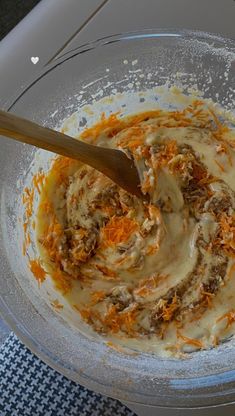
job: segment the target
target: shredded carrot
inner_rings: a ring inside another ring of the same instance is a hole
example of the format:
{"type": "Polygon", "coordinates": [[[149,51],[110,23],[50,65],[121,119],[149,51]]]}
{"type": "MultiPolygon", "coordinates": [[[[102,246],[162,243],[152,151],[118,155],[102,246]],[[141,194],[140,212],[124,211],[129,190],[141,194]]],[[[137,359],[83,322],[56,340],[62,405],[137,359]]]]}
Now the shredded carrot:
{"type": "Polygon", "coordinates": [[[37,190],[40,195],[42,188],[42,187],[46,177],[44,173],[43,172],[39,172],[35,174],[33,178],[33,182],[32,180],[33,185],[37,190]]]}
{"type": "MultiPolygon", "coordinates": [[[[120,353],[127,355],[136,356],[140,355],[138,354],[140,353],[136,352],[126,349],[128,348],[123,348],[123,347],[113,343],[114,342],[108,341],[107,340],[106,345],[109,347],[119,352],[120,353]]],[[[130,385],[132,383],[131,379],[130,381],[130,385]]]]}
{"type": "Polygon", "coordinates": [[[151,191],[152,186],[151,185],[150,178],[147,172],[143,172],[143,179],[141,185],[141,189],[143,193],[144,194],[149,193],[147,192],[151,191]]]}
{"type": "Polygon", "coordinates": [[[213,346],[216,347],[219,345],[219,340],[217,336],[215,334],[213,337],[213,346]]]}
{"type": "Polygon", "coordinates": [[[23,223],[23,227],[24,233],[26,233],[28,225],[28,221],[27,221],[23,223]]]}
{"type": "MultiPolygon", "coordinates": [[[[119,118],[117,117],[118,113],[111,114],[107,119],[103,113],[100,120],[100,121],[93,126],[84,130],[80,136],[83,139],[89,138],[90,139],[96,140],[100,135],[105,133],[108,137],[112,137],[121,131],[136,126],[139,128],[140,123],[148,120],[165,114],[164,110],[157,109],[159,110],[152,110],[132,115],[124,119],[119,118]]],[[[170,112],[169,117],[170,118],[175,121],[179,120],[179,125],[187,125],[191,124],[191,120],[184,117],[185,112],[184,111],[180,112],[170,112]]]]}
{"type": "Polygon", "coordinates": [[[177,337],[183,340],[185,344],[191,345],[201,349],[203,348],[203,343],[199,340],[192,338],[190,338],[181,334],[179,330],[177,330],[177,337]]]}
{"type": "Polygon", "coordinates": [[[50,220],[49,224],[45,230],[44,235],[41,242],[42,246],[47,249],[51,259],[56,262],[60,261],[61,257],[61,255],[57,247],[63,234],[63,229],[61,225],[58,221],[55,215],[53,215],[50,220]]]}
{"type": "Polygon", "coordinates": [[[225,169],[223,165],[217,160],[215,160],[215,162],[223,173],[224,171],[225,173],[225,169]]]}
{"type": "Polygon", "coordinates": [[[47,199],[44,199],[46,200],[42,200],[44,201],[40,203],[39,208],[41,212],[42,210],[45,214],[49,215],[47,214],[53,214],[53,206],[51,202],[47,199]]]}
{"type": "Polygon", "coordinates": [[[27,247],[30,245],[31,241],[31,237],[29,232],[27,232],[27,234],[25,236],[25,242],[27,247]]]}
{"type": "Polygon", "coordinates": [[[157,155],[152,155],[152,160],[153,168],[156,169],[166,166],[170,162],[173,157],[177,155],[177,142],[174,140],[169,140],[164,144],[163,149],[156,154],[157,155]]]}
{"type": "Polygon", "coordinates": [[[232,158],[228,147],[228,144],[224,142],[220,142],[219,145],[216,146],[216,152],[220,154],[221,153],[222,153],[226,154],[229,162],[230,166],[233,166],[232,158]]]}
{"type": "Polygon", "coordinates": [[[161,281],[165,276],[157,274],[155,274],[149,277],[150,278],[143,279],[139,282],[139,286],[138,288],[134,290],[135,295],[139,296],[144,297],[148,296],[157,286],[157,283],[161,281]]]}
{"type": "Polygon", "coordinates": [[[110,341],[106,342],[106,345],[111,348],[119,352],[120,353],[125,353],[126,355],[126,352],[121,346],[117,345],[110,341]]]}
{"type": "Polygon", "coordinates": [[[155,220],[157,224],[160,224],[161,220],[162,222],[162,217],[160,209],[156,206],[151,204],[148,205],[148,210],[150,219],[151,219],[155,220]]]}
{"type": "Polygon", "coordinates": [[[147,297],[150,294],[152,290],[149,288],[145,287],[141,287],[135,290],[135,295],[145,298],[143,297],[147,297]]]}
{"type": "Polygon", "coordinates": [[[214,176],[210,175],[208,176],[207,176],[199,180],[198,184],[199,186],[204,185],[208,185],[210,184],[218,181],[218,178],[216,177],[212,177],[214,176]]]}
{"type": "Polygon", "coordinates": [[[208,306],[210,309],[212,306],[212,300],[215,295],[216,294],[205,291],[202,291],[203,301],[205,302],[206,306],[208,306]]]}
{"type": "Polygon", "coordinates": [[[59,174],[62,172],[60,171],[66,170],[75,162],[71,159],[63,156],[58,156],[54,159],[51,170],[59,174]]]}
{"type": "Polygon", "coordinates": [[[197,99],[195,100],[194,100],[192,104],[194,109],[194,111],[197,107],[204,106],[204,104],[202,100],[197,99]]]}
{"type": "Polygon", "coordinates": [[[54,308],[57,310],[59,310],[63,309],[63,305],[59,303],[58,299],[54,299],[56,300],[51,301],[51,304],[53,307],[54,308]]]}
{"type": "Polygon", "coordinates": [[[123,351],[121,347],[117,345],[110,341],[106,342],[106,345],[115,350],[119,352],[123,353],[123,351]]]}
{"type": "Polygon", "coordinates": [[[75,304],[74,306],[73,304],[73,308],[77,310],[80,313],[82,317],[86,322],[90,322],[91,318],[91,313],[90,309],[86,308],[82,308],[79,306],[75,304]]]}
{"type": "Polygon", "coordinates": [[[51,168],[51,172],[54,173],[57,180],[58,184],[67,184],[69,179],[68,178],[68,173],[70,168],[75,165],[76,161],[72,159],[62,156],[57,156],[54,160],[51,168]]]}
{"type": "Polygon", "coordinates": [[[70,276],[64,272],[61,271],[61,270],[57,270],[53,272],[52,271],[51,276],[55,284],[55,287],[65,295],[65,294],[69,292],[72,286],[72,280],[71,276],[70,276]]]}
{"type": "Polygon", "coordinates": [[[25,206],[25,216],[28,221],[31,218],[33,210],[34,194],[35,193],[34,188],[30,189],[27,187],[25,187],[23,193],[22,197],[22,201],[25,206]]]}
{"type": "Polygon", "coordinates": [[[175,292],[175,294],[173,298],[172,298],[170,302],[166,301],[163,300],[162,307],[162,311],[161,316],[165,322],[169,322],[172,318],[176,310],[178,309],[179,305],[179,301],[177,296],[175,292]]]}
{"type": "Polygon", "coordinates": [[[226,329],[230,326],[235,322],[235,310],[233,309],[231,310],[225,314],[223,315],[219,318],[218,318],[216,322],[220,322],[222,320],[227,319],[227,322],[226,329]]]}
{"type": "Polygon", "coordinates": [[[106,246],[119,244],[120,243],[128,240],[133,233],[133,232],[137,230],[138,226],[137,222],[127,217],[121,216],[123,217],[118,217],[114,216],[101,230],[101,232],[104,242],[106,246]]]}
{"type": "Polygon", "coordinates": [[[118,313],[117,309],[115,305],[110,305],[106,314],[104,318],[103,323],[112,331],[110,332],[116,333],[120,331],[120,330],[124,330],[127,334],[131,335],[135,334],[134,328],[133,327],[136,321],[136,311],[135,309],[118,313]]]}
{"type": "Polygon", "coordinates": [[[89,128],[87,128],[81,133],[80,137],[84,139],[89,138],[91,138],[96,139],[101,133],[105,133],[109,132],[110,136],[112,136],[113,135],[115,131],[120,131],[122,124],[123,124],[121,120],[117,118],[118,113],[114,113],[110,115],[107,119],[104,113],[102,113],[100,121],[93,126],[89,128]]]}
{"type": "Polygon", "coordinates": [[[219,128],[222,126],[220,121],[215,113],[212,109],[209,109],[209,112],[212,116],[215,123],[218,129],[219,128]]]}
{"type": "Polygon", "coordinates": [[[24,257],[26,254],[26,245],[24,240],[22,248],[22,253],[24,257]]]}
{"type": "Polygon", "coordinates": [[[29,266],[31,271],[35,277],[39,284],[40,284],[45,280],[46,276],[46,272],[43,268],[39,259],[29,260],[29,266]]]}
{"type": "Polygon", "coordinates": [[[134,126],[125,131],[125,133],[118,142],[118,146],[125,147],[127,147],[133,151],[139,147],[140,146],[144,145],[145,129],[140,126],[134,126]]]}
{"type": "Polygon", "coordinates": [[[104,318],[104,324],[114,333],[116,333],[120,331],[120,327],[121,325],[118,313],[115,305],[110,305],[106,314],[104,318]]]}
{"type": "Polygon", "coordinates": [[[148,255],[152,255],[158,251],[160,246],[159,243],[158,239],[155,244],[151,245],[148,246],[146,253],[148,255]]]}
{"type": "Polygon", "coordinates": [[[220,233],[219,238],[217,243],[219,243],[227,254],[233,257],[235,257],[235,215],[229,216],[225,213],[223,213],[220,217],[219,223],[220,227],[220,233]]]}
{"type": "Polygon", "coordinates": [[[126,332],[130,335],[135,335],[134,325],[136,322],[136,310],[130,310],[132,311],[127,311],[120,313],[121,321],[122,325],[124,325],[126,332]]]}
{"type": "Polygon", "coordinates": [[[107,267],[102,265],[96,264],[96,269],[97,269],[102,272],[104,276],[112,280],[113,278],[114,280],[117,276],[116,272],[112,270],[107,267]]]}
{"type": "Polygon", "coordinates": [[[122,256],[115,261],[116,266],[117,265],[120,265],[125,263],[128,262],[129,258],[130,260],[130,256],[126,254],[122,254],[122,256]]]}
{"type": "Polygon", "coordinates": [[[104,299],[106,295],[104,291],[95,291],[97,292],[93,292],[91,297],[92,303],[92,305],[94,305],[98,303],[104,299]]]}

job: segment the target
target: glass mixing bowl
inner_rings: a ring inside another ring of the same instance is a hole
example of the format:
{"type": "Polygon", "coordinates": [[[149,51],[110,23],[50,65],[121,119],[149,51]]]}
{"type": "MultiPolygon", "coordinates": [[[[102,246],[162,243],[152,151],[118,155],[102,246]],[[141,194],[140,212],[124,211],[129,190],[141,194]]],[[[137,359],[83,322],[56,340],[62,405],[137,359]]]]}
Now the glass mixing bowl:
{"type": "MultiPolygon", "coordinates": [[[[2,138],[0,142],[1,226],[0,257],[1,264],[0,289],[0,311],[8,323],[23,342],[37,355],[52,367],[71,379],[91,389],[122,400],[156,406],[161,404],[164,395],[164,407],[195,407],[215,405],[235,401],[235,346],[233,340],[213,350],[189,354],[187,359],[181,360],[160,358],[150,354],[127,355],[110,348],[100,339],[90,339],[53,310],[44,299],[27,266],[27,258],[23,257],[21,243],[22,225],[19,220],[22,190],[35,153],[35,148],[2,138]]],[[[11,103],[4,108],[48,127],[58,127],[62,121],[84,105],[93,103],[103,96],[131,91],[138,92],[139,104],[143,101],[142,92],[166,84],[170,86],[175,84],[188,91],[198,89],[204,92],[204,98],[211,98],[230,110],[234,109],[235,93],[235,42],[216,36],[199,32],[177,31],[158,31],[111,36],[71,51],[44,68],[30,84],[12,98],[11,103]]],[[[120,107],[120,103],[110,106],[112,111],[120,107]]],[[[153,101],[158,99],[153,91],[152,96],[153,101]]],[[[81,119],[81,126],[87,120],[81,119]]],[[[123,101],[121,106],[125,108],[123,101]]]]}

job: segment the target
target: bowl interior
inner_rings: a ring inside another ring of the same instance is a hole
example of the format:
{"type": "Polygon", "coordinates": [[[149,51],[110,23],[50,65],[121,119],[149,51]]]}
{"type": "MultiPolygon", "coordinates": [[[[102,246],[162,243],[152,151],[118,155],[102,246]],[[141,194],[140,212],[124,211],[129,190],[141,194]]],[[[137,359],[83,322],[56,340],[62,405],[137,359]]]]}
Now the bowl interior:
{"type": "MultiPolygon", "coordinates": [[[[159,406],[163,393],[166,407],[193,407],[234,401],[235,395],[235,350],[233,341],[214,350],[191,354],[187,360],[164,359],[148,354],[121,354],[107,346],[100,338],[86,336],[82,331],[78,331],[70,321],[53,310],[45,300],[27,265],[28,259],[22,255],[22,192],[38,165],[48,166],[49,154],[43,151],[37,152],[37,161],[35,165],[35,148],[1,138],[0,164],[1,214],[0,218],[1,228],[0,254],[1,262],[0,291],[0,311],[27,346],[50,365],[70,378],[92,389],[123,400],[159,406]]],[[[102,112],[120,111],[123,115],[145,107],[152,108],[158,106],[174,107],[174,101],[170,102],[167,93],[172,85],[182,88],[186,95],[200,90],[204,97],[211,99],[229,110],[233,110],[235,101],[235,42],[203,33],[182,32],[150,31],[145,33],[136,33],[110,37],[84,46],[68,53],[48,67],[34,79],[24,91],[11,99],[10,111],[46,126],[56,128],[75,111],[79,110],[79,125],[81,130],[87,125],[92,124],[102,112]]]]}

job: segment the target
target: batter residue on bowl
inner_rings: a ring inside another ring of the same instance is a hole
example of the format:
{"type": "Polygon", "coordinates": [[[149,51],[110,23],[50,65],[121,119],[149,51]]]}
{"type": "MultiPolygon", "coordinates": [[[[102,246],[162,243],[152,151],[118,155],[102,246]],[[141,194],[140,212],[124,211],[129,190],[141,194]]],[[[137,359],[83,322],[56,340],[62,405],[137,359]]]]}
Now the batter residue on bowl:
{"type": "Polygon", "coordinates": [[[36,223],[37,234],[43,267],[52,278],[55,284],[81,316],[94,330],[108,339],[139,350],[155,352],[161,354],[174,354],[213,347],[235,333],[235,306],[234,274],[235,266],[235,182],[234,178],[235,158],[235,132],[217,116],[213,109],[202,101],[196,100],[182,111],[167,111],[159,109],[121,118],[117,115],[102,118],[96,125],[84,131],[79,138],[101,146],[118,148],[133,155],[140,171],[143,194],[150,195],[150,202],[144,202],[124,191],[103,175],[92,168],[72,160],[61,157],[56,158],[46,178],[41,194],[36,223]]]}

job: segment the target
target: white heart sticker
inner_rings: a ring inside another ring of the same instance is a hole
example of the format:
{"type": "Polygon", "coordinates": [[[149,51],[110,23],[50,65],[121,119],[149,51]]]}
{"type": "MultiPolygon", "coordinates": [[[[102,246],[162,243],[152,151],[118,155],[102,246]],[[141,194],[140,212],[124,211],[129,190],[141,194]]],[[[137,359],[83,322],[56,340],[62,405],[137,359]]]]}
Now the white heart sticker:
{"type": "Polygon", "coordinates": [[[39,60],[39,57],[31,57],[31,61],[33,64],[37,64],[39,60]]]}

